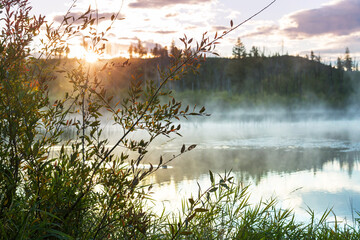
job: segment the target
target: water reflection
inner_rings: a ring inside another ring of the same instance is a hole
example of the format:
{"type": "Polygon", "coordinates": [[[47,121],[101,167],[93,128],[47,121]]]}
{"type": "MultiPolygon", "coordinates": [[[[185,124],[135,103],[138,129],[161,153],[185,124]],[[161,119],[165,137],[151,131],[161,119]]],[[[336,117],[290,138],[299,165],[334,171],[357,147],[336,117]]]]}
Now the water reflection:
{"type": "Polygon", "coordinates": [[[220,173],[232,169],[233,173],[239,181],[251,184],[251,198],[253,202],[263,199],[276,196],[279,200],[279,206],[293,208],[300,220],[306,221],[309,216],[306,211],[307,207],[313,209],[319,218],[327,208],[332,208],[337,215],[338,219],[351,223],[360,209],[360,125],[358,120],[348,120],[322,121],[286,122],[267,122],[211,123],[195,124],[188,126],[189,131],[185,133],[183,139],[172,141],[164,147],[159,148],[153,147],[152,156],[157,156],[165,152],[165,156],[178,152],[180,144],[184,142],[188,144],[199,143],[198,147],[193,151],[184,155],[172,163],[173,169],[161,170],[148,181],[156,184],[155,193],[160,191],[161,195],[155,194],[154,198],[172,208],[181,206],[179,199],[197,192],[197,182],[205,187],[209,185],[208,176],[208,170],[220,173]],[[163,194],[167,192],[172,194],[163,194]]]}
{"type": "MultiPolygon", "coordinates": [[[[341,118],[339,113],[334,120],[329,120],[321,114],[312,114],[310,118],[300,119],[298,115],[293,115],[289,118],[280,117],[275,113],[267,117],[259,115],[238,119],[232,117],[232,121],[201,121],[182,124],[182,130],[183,138],[172,139],[164,138],[160,139],[150,147],[146,163],[150,162],[157,165],[160,154],[166,159],[180,152],[181,144],[198,144],[197,148],[170,163],[173,168],[161,169],[148,179],[148,183],[154,183],[154,199],[159,203],[155,206],[161,210],[163,204],[171,209],[181,207],[181,198],[196,194],[198,186],[197,181],[204,188],[209,185],[208,170],[221,174],[226,170],[231,170],[238,180],[251,185],[251,200],[254,202],[274,196],[279,199],[279,206],[293,208],[300,220],[306,221],[308,217],[306,210],[309,206],[320,217],[326,208],[332,207],[338,218],[351,223],[355,212],[360,210],[360,119],[353,116],[349,118],[341,118]]],[[[110,144],[114,144],[122,134],[122,130],[110,125],[105,124],[103,128],[106,138],[110,139],[110,144]]],[[[144,137],[141,132],[130,137],[140,138],[144,137]]],[[[118,152],[125,151],[120,148],[118,152]]]]}
{"type": "MultiPolygon", "coordinates": [[[[201,149],[201,145],[200,148],[184,155],[170,164],[174,169],[167,169],[159,172],[154,180],[157,184],[172,179],[176,182],[182,181],[184,178],[193,179],[197,179],[203,174],[207,174],[209,170],[216,172],[221,172],[228,170],[238,173],[240,180],[245,181],[253,179],[256,185],[270,173],[282,174],[303,171],[308,171],[313,173],[322,172],[325,166],[330,163],[338,163],[340,171],[344,171],[351,177],[353,173],[354,165],[359,163],[360,151],[354,151],[349,152],[336,149],[323,148],[315,149],[276,149],[272,148],[258,149],[249,149],[245,148],[233,149],[201,149]]],[[[157,155],[154,150],[153,155],[157,155]]]]}

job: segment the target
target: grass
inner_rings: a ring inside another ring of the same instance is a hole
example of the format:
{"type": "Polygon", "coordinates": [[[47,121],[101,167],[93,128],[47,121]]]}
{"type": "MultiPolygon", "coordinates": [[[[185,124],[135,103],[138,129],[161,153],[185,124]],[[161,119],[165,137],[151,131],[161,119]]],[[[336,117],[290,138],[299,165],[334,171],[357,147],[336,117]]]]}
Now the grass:
{"type": "Polygon", "coordinates": [[[317,219],[313,210],[308,209],[309,219],[306,223],[300,222],[296,220],[294,211],[290,209],[284,209],[277,207],[277,199],[262,200],[256,204],[251,204],[249,201],[250,196],[249,187],[242,184],[234,183],[233,179],[229,173],[218,177],[217,183],[213,174],[211,171],[210,176],[211,186],[203,192],[200,187],[197,196],[193,196],[188,199],[183,200],[181,209],[177,212],[173,212],[167,215],[163,213],[159,216],[154,216],[152,228],[153,231],[148,233],[145,238],[152,239],[267,239],[360,239],[360,234],[357,222],[354,227],[337,221],[334,212],[330,209],[326,210],[321,217],[317,219]],[[330,223],[328,220],[331,215],[334,215],[335,221],[330,223]]]}

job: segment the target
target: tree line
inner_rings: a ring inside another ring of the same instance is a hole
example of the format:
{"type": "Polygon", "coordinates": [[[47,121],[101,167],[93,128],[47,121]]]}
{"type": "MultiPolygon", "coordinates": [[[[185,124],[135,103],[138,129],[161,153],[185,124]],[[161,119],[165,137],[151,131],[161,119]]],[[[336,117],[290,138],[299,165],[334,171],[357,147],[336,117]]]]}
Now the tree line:
{"type": "MultiPolygon", "coordinates": [[[[202,64],[197,71],[186,75],[179,81],[169,83],[169,87],[174,88],[177,92],[190,91],[224,91],[231,95],[243,95],[251,99],[265,99],[269,96],[276,96],[281,97],[290,101],[305,102],[320,100],[332,106],[344,106],[347,102],[350,96],[354,93],[357,86],[356,78],[358,74],[358,64],[351,58],[349,48],[346,48],[344,57],[338,57],[336,65],[328,64],[322,62],[321,56],[316,56],[313,51],[304,57],[296,56],[275,54],[271,56],[265,55],[265,51],[253,45],[248,52],[239,37],[232,51],[232,58],[208,58],[206,62],[202,64]]],[[[143,76],[144,80],[151,78],[156,80],[156,70],[151,70],[151,66],[159,62],[162,67],[166,67],[171,62],[171,58],[178,50],[173,42],[169,50],[166,47],[162,48],[158,43],[150,52],[155,56],[151,59],[133,59],[137,70],[143,76]]],[[[143,47],[140,39],[137,45],[130,46],[129,51],[140,52],[143,47]]]]}

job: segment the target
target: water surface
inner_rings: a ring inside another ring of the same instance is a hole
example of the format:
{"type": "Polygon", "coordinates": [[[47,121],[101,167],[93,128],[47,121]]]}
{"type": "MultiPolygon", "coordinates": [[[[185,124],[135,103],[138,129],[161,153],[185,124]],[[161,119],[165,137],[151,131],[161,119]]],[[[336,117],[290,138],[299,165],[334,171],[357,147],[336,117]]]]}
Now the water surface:
{"type": "Polygon", "coordinates": [[[183,138],[163,138],[152,146],[147,161],[156,164],[161,154],[165,159],[180,152],[181,144],[197,144],[196,148],[170,163],[171,168],[159,170],[156,174],[149,178],[149,182],[154,183],[154,198],[158,203],[159,208],[164,205],[170,209],[181,208],[181,199],[197,193],[198,188],[197,181],[204,189],[210,185],[208,171],[221,174],[225,171],[231,170],[236,179],[246,184],[251,184],[251,200],[254,204],[261,199],[276,197],[279,202],[279,207],[294,209],[298,219],[305,222],[308,217],[307,208],[313,209],[319,218],[326,209],[332,208],[339,219],[352,224],[360,207],[360,117],[352,116],[334,115],[330,118],[322,113],[309,113],[305,118],[302,112],[286,116],[274,113],[266,114],[247,114],[227,116],[226,121],[219,118],[204,119],[182,123],[182,130],[183,138]]]}

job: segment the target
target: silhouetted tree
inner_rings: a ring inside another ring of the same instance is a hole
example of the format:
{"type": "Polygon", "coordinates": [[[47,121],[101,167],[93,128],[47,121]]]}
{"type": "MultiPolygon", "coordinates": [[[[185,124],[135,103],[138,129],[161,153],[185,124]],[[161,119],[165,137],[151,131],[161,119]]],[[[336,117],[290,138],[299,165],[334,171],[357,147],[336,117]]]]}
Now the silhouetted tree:
{"type": "Polygon", "coordinates": [[[140,56],[138,57],[142,57],[147,54],[147,50],[146,49],[143,45],[140,39],[139,39],[137,44],[134,48],[134,53],[136,53],[140,56]]]}
{"type": "Polygon", "coordinates": [[[238,59],[246,57],[246,51],[245,47],[240,38],[238,38],[236,43],[232,50],[232,54],[234,58],[238,59]]]}
{"type": "Polygon", "coordinates": [[[259,57],[260,56],[258,47],[254,46],[253,45],[250,51],[250,55],[254,57],[259,57]]]}
{"type": "Polygon", "coordinates": [[[348,47],[346,47],[345,52],[344,67],[345,67],[347,71],[352,71],[353,62],[351,57],[350,56],[350,52],[348,47]]]}
{"type": "Polygon", "coordinates": [[[170,55],[173,55],[171,56],[176,57],[179,51],[180,50],[176,47],[175,42],[173,39],[170,47],[170,55]]]}
{"type": "Polygon", "coordinates": [[[132,43],[129,47],[128,51],[129,55],[130,58],[134,57],[133,56],[134,49],[132,43]]]}
{"type": "Polygon", "coordinates": [[[156,43],[154,48],[150,51],[153,56],[155,57],[159,57],[160,56],[160,52],[161,46],[158,46],[160,45],[156,43]]]}
{"type": "Polygon", "coordinates": [[[342,70],[343,70],[343,63],[340,57],[338,57],[337,60],[337,69],[342,70]]]}
{"type": "Polygon", "coordinates": [[[315,60],[315,55],[313,51],[311,49],[310,56],[310,60],[313,61],[315,60]]]}

